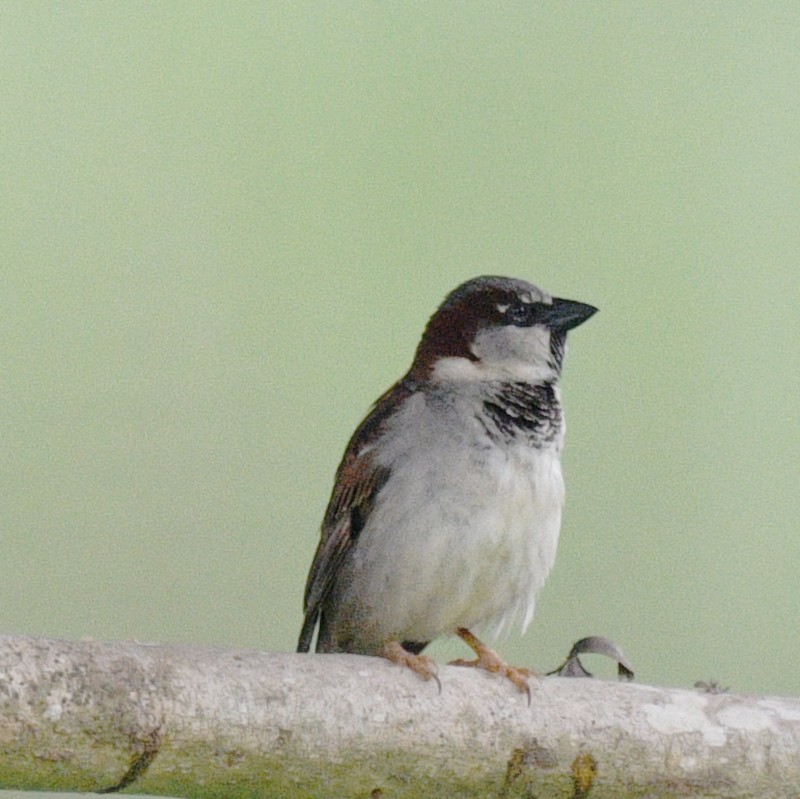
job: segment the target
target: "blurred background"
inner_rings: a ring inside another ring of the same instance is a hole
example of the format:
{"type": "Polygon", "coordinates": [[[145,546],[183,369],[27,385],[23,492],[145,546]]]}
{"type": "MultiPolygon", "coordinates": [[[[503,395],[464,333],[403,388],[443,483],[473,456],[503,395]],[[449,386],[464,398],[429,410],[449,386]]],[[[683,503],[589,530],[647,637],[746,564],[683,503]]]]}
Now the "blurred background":
{"type": "MultiPolygon", "coordinates": [[[[499,646],[512,662],[552,670],[582,635],[606,634],[624,648],[642,682],[688,687],[701,679],[757,694],[798,694],[800,398],[800,5],[780,2],[563,3],[353,2],[207,3],[43,2],[6,2],[0,12],[2,170],[0,304],[0,631],[7,633],[201,643],[289,651],[297,640],[304,583],[338,461],[352,431],[377,396],[406,370],[425,322],[448,291],[467,278],[490,272],[529,279],[555,294],[596,304],[602,312],[573,333],[565,371],[567,505],[558,559],[526,637],[514,634],[499,646]]],[[[466,656],[463,644],[437,644],[437,657],[466,656]]]]}

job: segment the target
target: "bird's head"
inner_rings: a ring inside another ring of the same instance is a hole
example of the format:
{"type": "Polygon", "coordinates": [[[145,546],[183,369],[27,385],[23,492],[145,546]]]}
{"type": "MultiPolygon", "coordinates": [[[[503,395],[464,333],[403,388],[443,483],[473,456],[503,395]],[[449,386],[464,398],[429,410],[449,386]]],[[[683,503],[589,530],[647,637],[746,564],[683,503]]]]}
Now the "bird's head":
{"type": "Polygon", "coordinates": [[[552,297],[548,293],[525,281],[505,277],[483,276],[465,282],[450,293],[428,322],[417,350],[409,376],[418,381],[443,382],[483,382],[488,381],[537,382],[556,378],[561,370],[567,331],[587,320],[598,309],[588,304],[552,297]]]}

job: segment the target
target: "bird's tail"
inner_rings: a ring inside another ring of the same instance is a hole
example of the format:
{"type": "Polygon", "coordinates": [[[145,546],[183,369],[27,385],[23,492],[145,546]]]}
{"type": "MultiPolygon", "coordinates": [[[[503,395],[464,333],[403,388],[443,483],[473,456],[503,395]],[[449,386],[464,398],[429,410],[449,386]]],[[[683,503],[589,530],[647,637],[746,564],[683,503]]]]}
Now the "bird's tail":
{"type": "Polygon", "coordinates": [[[298,641],[296,652],[302,653],[306,653],[310,651],[311,644],[317,620],[317,615],[312,613],[307,613],[305,617],[298,641]]]}

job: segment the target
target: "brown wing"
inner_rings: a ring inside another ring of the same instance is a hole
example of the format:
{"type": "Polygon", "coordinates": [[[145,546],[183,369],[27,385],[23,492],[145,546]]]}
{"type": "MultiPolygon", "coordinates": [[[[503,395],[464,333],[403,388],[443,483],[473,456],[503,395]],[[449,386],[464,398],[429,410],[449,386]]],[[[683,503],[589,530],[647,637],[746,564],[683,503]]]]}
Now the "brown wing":
{"type": "Polygon", "coordinates": [[[404,380],[395,385],[378,400],[373,409],[357,429],[350,441],[337,471],[333,490],[322,524],[321,538],[307,580],[304,599],[305,618],[298,642],[297,652],[309,651],[315,627],[341,567],[355,545],[371,511],[377,496],[389,476],[390,470],[375,463],[373,445],[402,401],[416,389],[412,381],[404,380]]]}

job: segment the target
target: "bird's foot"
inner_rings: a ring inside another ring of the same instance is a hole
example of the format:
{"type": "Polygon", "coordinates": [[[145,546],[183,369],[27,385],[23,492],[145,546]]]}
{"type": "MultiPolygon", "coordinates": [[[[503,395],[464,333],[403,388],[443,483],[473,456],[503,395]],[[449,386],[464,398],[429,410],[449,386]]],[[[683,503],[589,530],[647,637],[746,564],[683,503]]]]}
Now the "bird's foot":
{"type": "Polygon", "coordinates": [[[392,640],[387,642],[378,653],[379,656],[385,658],[394,663],[409,668],[426,681],[433,679],[437,684],[440,694],[441,692],[441,683],[438,677],[438,671],[436,663],[432,658],[422,655],[413,653],[405,649],[399,641],[392,640]]]}
{"type": "Polygon", "coordinates": [[[456,633],[477,655],[476,660],[466,660],[460,659],[450,662],[451,665],[479,668],[494,674],[498,674],[510,680],[519,690],[527,695],[529,705],[531,701],[531,693],[528,681],[530,677],[535,676],[535,672],[526,668],[512,666],[507,663],[492,649],[484,644],[466,628],[459,628],[456,633]]]}

